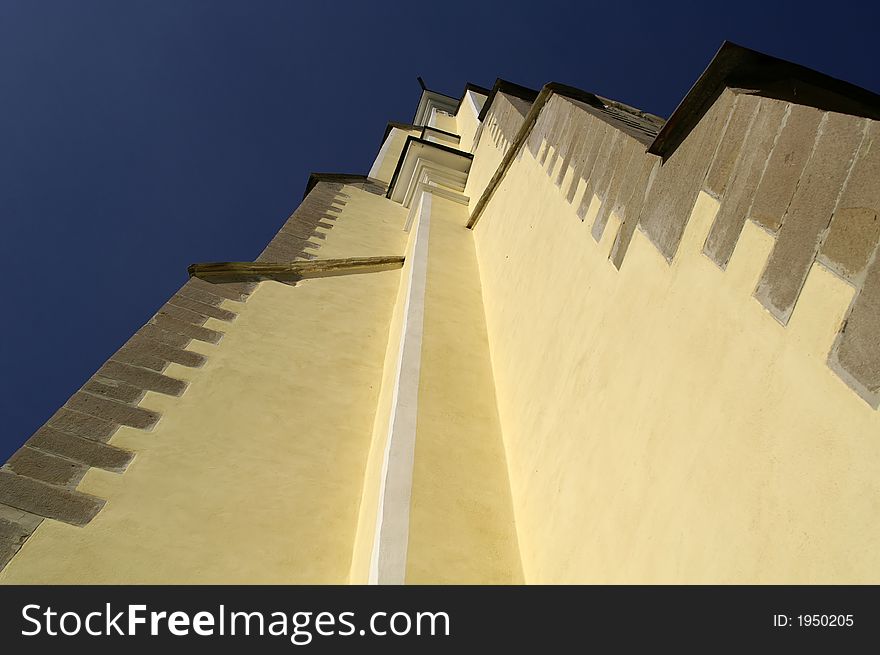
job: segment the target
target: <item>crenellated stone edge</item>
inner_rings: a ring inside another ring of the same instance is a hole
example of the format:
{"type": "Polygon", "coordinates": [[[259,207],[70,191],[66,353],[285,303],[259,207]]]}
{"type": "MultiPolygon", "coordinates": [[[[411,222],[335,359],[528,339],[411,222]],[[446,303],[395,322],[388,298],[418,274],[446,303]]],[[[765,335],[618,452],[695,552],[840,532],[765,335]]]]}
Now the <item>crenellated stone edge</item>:
{"type": "MultiPolygon", "coordinates": [[[[636,227],[641,230],[670,264],[673,260],[700,190],[719,200],[720,208],[704,246],[704,254],[724,270],[747,219],[773,235],[776,241],[754,296],[779,323],[787,325],[813,262],[818,262],[856,288],[856,294],[829,356],[828,364],[845,382],[875,409],[880,403],[880,273],[877,252],[880,235],[880,123],[869,118],[833,112],[756,94],[749,90],[734,88],[723,91],[690,133],[666,159],[647,153],[644,142],[588,104],[561,94],[551,94],[529,127],[524,120],[512,142],[498,129],[488,132],[512,165],[527,149],[589,226],[594,239],[600,240],[612,212],[620,219],[609,258],[619,270],[636,227]],[[516,141],[516,151],[507,152],[516,141]]],[[[510,121],[511,111],[499,102],[500,119],[492,119],[494,107],[487,113],[487,120],[510,121]]]]}
{"type": "MultiPolygon", "coordinates": [[[[79,527],[92,521],[107,501],[76,489],[90,466],[121,474],[134,458],[135,454],[107,443],[121,425],[149,432],[161,418],[160,413],[138,406],[147,390],[177,397],[185,392],[187,383],[164,373],[170,363],[199,368],[207,358],[186,348],[192,340],[218,344],[224,332],[204,326],[209,318],[232,322],[240,310],[224,308],[224,301],[245,303],[257,282],[214,283],[192,277],[120,348],[0,468],[0,571],[5,567],[43,520],[51,519],[79,527]]],[[[289,261],[314,259],[327,230],[331,229],[351,196],[343,191],[345,183],[318,180],[259,257],[258,261],[289,261]]],[[[370,180],[349,185],[374,193],[385,192],[370,180]]]]}

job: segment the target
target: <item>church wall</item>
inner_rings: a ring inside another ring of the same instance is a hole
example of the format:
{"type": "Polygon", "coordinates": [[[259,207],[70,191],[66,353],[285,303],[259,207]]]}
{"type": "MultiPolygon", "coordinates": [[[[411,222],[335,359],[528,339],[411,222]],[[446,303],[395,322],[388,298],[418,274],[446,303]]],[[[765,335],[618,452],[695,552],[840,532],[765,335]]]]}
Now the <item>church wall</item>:
{"type": "Polygon", "coordinates": [[[500,432],[483,310],[480,280],[472,234],[463,228],[467,215],[467,207],[435,195],[432,199],[418,399],[417,433],[415,444],[406,580],[408,584],[508,584],[522,581],[505,455],[500,432]]]}
{"type": "MultiPolygon", "coordinates": [[[[109,446],[134,455],[124,472],[90,468],[71,492],[104,501],[102,508],[84,525],[44,519],[0,574],[3,583],[259,583],[346,583],[349,577],[364,476],[379,393],[391,316],[401,271],[394,271],[304,280],[293,286],[267,280],[253,287],[246,303],[224,300],[219,307],[237,314],[233,321],[207,317],[198,329],[217,332],[217,343],[193,340],[184,350],[205,359],[198,369],[171,362],[161,374],[185,386],[178,396],[147,390],[131,407],[160,416],[148,430],[121,424],[107,440],[109,446]]],[[[263,261],[276,261],[297,251],[300,256],[344,257],[402,254],[405,243],[405,210],[370,191],[352,186],[320,183],[264,253],[263,261]],[[311,235],[306,249],[288,233],[306,223],[314,210],[322,215],[321,238],[311,235]]]]}
{"type": "Polygon", "coordinates": [[[485,100],[484,96],[478,95],[471,91],[467,91],[455,118],[456,120],[456,129],[461,138],[459,148],[467,152],[472,152],[475,138],[480,125],[478,118],[479,109],[483,106],[481,101],[485,100]]]}
{"type": "Polygon", "coordinates": [[[358,516],[357,530],[354,541],[349,581],[353,584],[365,584],[369,582],[376,537],[384,460],[395,398],[395,389],[398,383],[401,341],[404,325],[409,279],[412,273],[413,230],[406,234],[407,240],[404,265],[400,272],[394,307],[390,321],[379,394],[374,419],[368,456],[365,464],[358,516]]]}
{"type": "Polygon", "coordinates": [[[477,141],[473,152],[475,156],[468,178],[464,194],[469,198],[469,208],[472,210],[500,164],[504,155],[509,149],[528,111],[529,105],[521,99],[498,92],[476,136],[477,141]]]}
{"type": "Polygon", "coordinates": [[[870,231],[871,221],[839,221],[840,234],[812,226],[840,219],[834,208],[878,206],[863,180],[873,168],[873,122],[825,111],[810,129],[810,112],[780,101],[725,92],[666,163],[632,149],[625,167],[609,158],[612,152],[625,153],[628,145],[595,120],[583,139],[607,160],[589,163],[589,148],[574,144],[569,166],[592,168],[586,179],[565,169],[559,138],[577,139],[576,132],[555,129],[553,109],[571,111],[575,104],[555,96],[480,217],[475,233],[492,361],[524,574],[526,582],[868,582],[877,580],[879,531],[874,504],[880,490],[875,472],[880,464],[879,419],[871,397],[834,367],[834,353],[845,341],[860,307],[861,350],[866,373],[877,353],[877,342],[867,346],[868,324],[876,326],[871,272],[877,269],[856,232],[870,231]],[[798,157],[767,154],[786,139],[786,130],[808,131],[807,147],[826,156],[804,158],[794,186],[773,233],[747,212],[765,193],[752,172],[757,167],[769,185],[792,176],[785,168],[798,157]],[[797,290],[781,313],[761,291],[762,280],[776,289],[797,290]],[[623,169],[616,195],[609,192],[623,169]],[[610,177],[596,166],[617,169],[610,177]],[[595,229],[604,210],[607,224],[595,229]]]}
{"type": "Polygon", "coordinates": [[[434,109],[431,113],[428,122],[428,126],[433,127],[448,132],[457,134],[457,129],[455,117],[441,110],[434,109]]]}
{"type": "Polygon", "coordinates": [[[369,177],[380,180],[386,183],[390,183],[404,146],[409,135],[417,136],[421,134],[421,130],[406,130],[395,127],[390,131],[388,136],[383,144],[369,173],[369,177]]]}
{"type": "Polygon", "coordinates": [[[547,85],[533,104],[499,90],[480,125],[466,97],[456,117],[434,112],[432,126],[462,135],[461,148],[474,154],[463,196],[437,176],[421,187],[411,211],[384,196],[411,130],[392,126],[368,176],[314,174],[307,197],[255,260],[261,262],[405,255],[401,270],[300,280],[213,284],[191,278],[0,469],[0,583],[855,583],[878,582],[880,527],[876,514],[880,388],[880,122],[799,104],[805,98],[776,87],[750,90],[725,83],[700,92],[655,140],[664,121],[628,106],[559,85],[547,85]]]}

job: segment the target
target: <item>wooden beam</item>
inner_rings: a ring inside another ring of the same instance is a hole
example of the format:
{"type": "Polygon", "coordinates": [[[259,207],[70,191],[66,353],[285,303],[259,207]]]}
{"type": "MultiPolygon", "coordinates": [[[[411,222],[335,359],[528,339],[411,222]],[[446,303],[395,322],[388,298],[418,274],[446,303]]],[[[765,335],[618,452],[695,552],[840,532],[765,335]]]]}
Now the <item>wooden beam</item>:
{"type": "Polygon", "coordinates": [[[244,282],[266,280],[271,280],[288,282],[302,279],[368,273],[402,268],[404,261],[404,256],[382,256],[378,257],[345,258],[341,259],[317,259],[313,260],[276,263],[262,262],[219,262],[191,264],[188,268],[189,277],[196,277],[211,282],[244,282]]]}

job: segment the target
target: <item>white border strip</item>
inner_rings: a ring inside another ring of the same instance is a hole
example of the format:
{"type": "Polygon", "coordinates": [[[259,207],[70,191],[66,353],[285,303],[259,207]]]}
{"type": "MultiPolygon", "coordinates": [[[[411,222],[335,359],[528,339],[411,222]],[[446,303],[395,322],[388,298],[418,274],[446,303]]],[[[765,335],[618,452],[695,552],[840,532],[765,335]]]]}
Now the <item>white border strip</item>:
{"type": "Polygon", "coordinates": [[[388,136],[383,143],[377,156],[368,174],[368,177],[378,179],[378,174],[386,157],[392,141],[395,135],[395,131],[399,128],[392,128],[389,132],[388,136]]]}
{"type": "Polygon", "coordinates": [[[399,356],[381,476],[376,525],[369,575],[369,584],[404,584],[405,580],[417,415],[427,269],[428,242],[432,194],[423,190],[419,203],[418,223],[414,239],[404,312],[399,356]]]}

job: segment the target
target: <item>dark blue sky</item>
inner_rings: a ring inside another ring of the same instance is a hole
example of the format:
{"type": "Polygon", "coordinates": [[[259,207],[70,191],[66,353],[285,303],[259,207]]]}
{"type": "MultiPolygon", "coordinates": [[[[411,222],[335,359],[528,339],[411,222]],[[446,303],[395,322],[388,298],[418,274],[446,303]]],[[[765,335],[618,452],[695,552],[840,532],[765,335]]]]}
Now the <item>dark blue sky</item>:
{"type": "Polygon", "coordinates": [[[564,82],[667,117],[725,39],[797,62],[880,92],[880,71],[876,51],[877,10],[868,3],[759,2],[689,3],[492,2],[438,3],[215,1],[0,1],[0,245],[4,273],[0,462],[4,460],[185,281],[189,262],[253,259],[299,202],[309,171],[366,173],[387,120],[410,121],[418,98],[417,74],[432,88],[457,96],[467,81],[490,87],[497,76],[537,88],[549,80],[564,82]]]}

